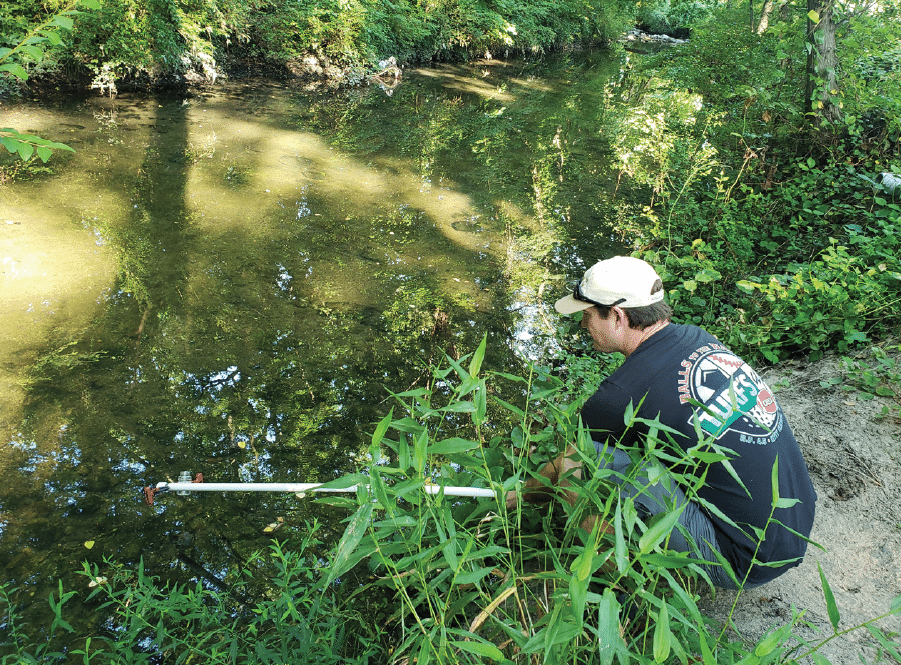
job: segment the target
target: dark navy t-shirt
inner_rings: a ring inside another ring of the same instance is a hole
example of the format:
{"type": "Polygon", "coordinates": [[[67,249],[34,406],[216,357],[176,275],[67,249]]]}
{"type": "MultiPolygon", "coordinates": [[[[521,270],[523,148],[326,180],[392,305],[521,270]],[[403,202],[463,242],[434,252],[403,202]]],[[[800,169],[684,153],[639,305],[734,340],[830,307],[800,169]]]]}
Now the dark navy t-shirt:
{"type": "MultiPolygon", "coordinates": [[[[791,508],[776,508],[773,518],[795,531],[809,537],[813,521],[816,497],[800,448],[771,390],[754,370],[707,332],[695,326],[670,323],[643,342],[586,402],[581,413],[585,426],[592,430],[595,440],[604,440],[604,432],[611,443],[621,440],[626,445],[636,444],[648,428],[639,424],[625,432],[623,414],[630,402],[637,407],[643,399],[637,415],[651,420],[658,416],[661,423],[685,435],[672,437],[686,450],[699,442],[696,427],[715,438],[716,444],[735,452],[730,464],[748,491],[740,486],[722,463],[710,463],[705,484],[698,493],[741,528],[737,529],[719,517],[708,512],[717,531],[718,545],[741,581],[751,565],[757,538],[752,527],[763,529],[772,509],[772,469],[778,454],[778,496],[801,500],[791,508]]],[[[806,550],[806,541],[777,524],[770,524],[755,558],[762,562],[797,560],[777,568],[754,566],[747,580],[752,585],[766,582],[799,563],[806,550]]]]}

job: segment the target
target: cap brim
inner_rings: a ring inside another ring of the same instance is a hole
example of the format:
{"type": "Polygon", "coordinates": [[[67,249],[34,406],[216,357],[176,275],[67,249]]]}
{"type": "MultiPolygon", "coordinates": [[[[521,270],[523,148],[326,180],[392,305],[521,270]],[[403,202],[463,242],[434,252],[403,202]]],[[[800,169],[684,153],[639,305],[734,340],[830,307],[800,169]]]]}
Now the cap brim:
{"type": "Polygon", "coordinates": [[[556,301],[554,306],[557,312],[566,315],[573,314],[580,311],[583,311],[593,306],[593,303],[576,300],[573,295],[569,294],[556,301]]]}

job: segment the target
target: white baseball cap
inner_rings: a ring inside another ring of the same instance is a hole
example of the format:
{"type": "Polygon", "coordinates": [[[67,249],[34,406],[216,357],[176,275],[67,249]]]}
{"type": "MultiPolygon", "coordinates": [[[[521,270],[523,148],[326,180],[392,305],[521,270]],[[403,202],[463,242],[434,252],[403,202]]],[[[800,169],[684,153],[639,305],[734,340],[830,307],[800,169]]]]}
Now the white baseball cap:
{"type": "Polygon", "coordinates": [[[660,277],[648,263],[640,259],[624,256],[616,256],[595,264],[587,270],[583,277],[575,286],[573,293],[556,300],[555,309],[562,314],[572,314],[589,308],[595,305],[616,306],[627,308],[643,307],[662,301],[664,297],[664,289],[652,294],[651,290],[660,277]]]}

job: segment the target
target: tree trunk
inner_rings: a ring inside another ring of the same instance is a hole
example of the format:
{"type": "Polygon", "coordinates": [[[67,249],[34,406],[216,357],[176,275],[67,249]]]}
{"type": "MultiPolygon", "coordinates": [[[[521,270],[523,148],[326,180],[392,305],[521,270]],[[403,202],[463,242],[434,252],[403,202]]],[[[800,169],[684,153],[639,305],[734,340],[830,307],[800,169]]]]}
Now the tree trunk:
{"type": "Polygon", "coordinates": [[[808,51],[805,94],[805,111],[815,114],[817,124],[823,120],[836,121],[841,119],[841,112],[838,102],[839,91],[836,74],[837,62],[835,28],[833,16],[833,0],[808,0],[808,28],[807,47],[808,51]],[[812,16],[818,18],[817,22],[812,21],[812,16]]]}
{"type": "Polygon", "coordinates": [[[774,4],[773,0],[765,0],[765,2],[761,12],[761,16],[756,31],[759,36],[767,30],[770,17],[774,8],[774,4]]]}

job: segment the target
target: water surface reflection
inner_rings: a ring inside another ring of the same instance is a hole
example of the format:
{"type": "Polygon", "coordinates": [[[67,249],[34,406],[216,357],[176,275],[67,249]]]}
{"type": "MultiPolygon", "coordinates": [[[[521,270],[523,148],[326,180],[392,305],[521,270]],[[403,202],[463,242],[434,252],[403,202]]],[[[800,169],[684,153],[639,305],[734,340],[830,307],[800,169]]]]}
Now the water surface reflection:
{"type": "MultiPolygon", "coordinates": [[[[2,122],[72,144],[78,153],[54,156],[53,173],[0,189],[0,308],[0,442],[0,464],[6,481],[0,489],[0,563],[33,625],[49,626],[46,596],[61,578],[67,587],[86,590],[86,580],[72,575],[86,560],[103,566],[105,557],[132,566],[143,558],[151,573],[227,587],[254,552],[270,542],[264,527],[282,516],[285,537],[315,515],[335,535],[346,513],[292,497],[257,495],[170,497],[151,507],[142,503],[139,490],[190,469],[216,481],[323,481],[359,468],[374,423],[387,413],[389,394],[425,382],[429,363],[472,351],[488,335],[487,368],[516,372],[526,356],[543,356],[554,328],[547,306],[581,260],[609,255],[615,243],[611,222],[629,204],[613,197],[617,178],[604,158],[615,136],[618,88],[627,59],[623,54],[570,54],[539,63],[477,63],[407,73],[390,96],[377,87],[324,93],[272,82],[221,85],[187,99],[99,98],[17,108],[2,122]]],[[[101,618],[87,611],[79,619],[100,624],[101,618]]]]}

